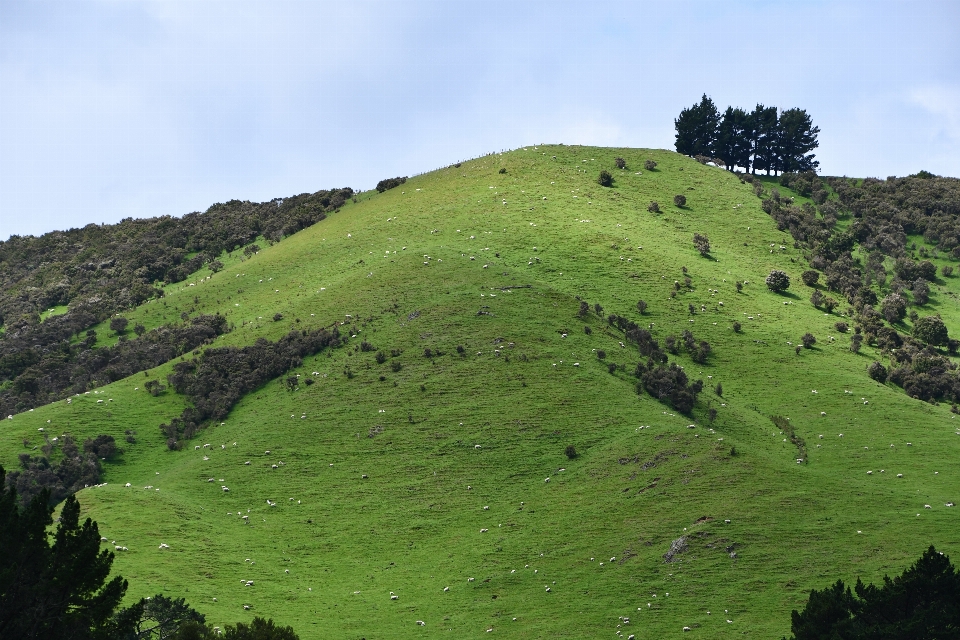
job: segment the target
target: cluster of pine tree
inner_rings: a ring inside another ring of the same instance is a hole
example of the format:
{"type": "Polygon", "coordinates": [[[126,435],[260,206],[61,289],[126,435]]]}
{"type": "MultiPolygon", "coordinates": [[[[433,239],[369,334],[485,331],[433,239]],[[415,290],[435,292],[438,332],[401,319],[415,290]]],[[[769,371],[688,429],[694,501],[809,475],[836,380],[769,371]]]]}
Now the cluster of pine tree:
{"type": "Polygon", "coordinates": [[[721,161],[729,171],[739,167],[755,174],[757,170],[765,170],[767,174],[782,172],[798,172],[814,170],[820,165],[811,152],[817,148],[819,128],[814,126],[805,110],[794,108],[778,112],[777,107],[767,107],[759,104],[749,113],[743,109],[730,107],[721,115],[712,100],[704,94],[699,104],[683,110],[675,121],[677,152],[689,156],[700,156],[721,161]]]}

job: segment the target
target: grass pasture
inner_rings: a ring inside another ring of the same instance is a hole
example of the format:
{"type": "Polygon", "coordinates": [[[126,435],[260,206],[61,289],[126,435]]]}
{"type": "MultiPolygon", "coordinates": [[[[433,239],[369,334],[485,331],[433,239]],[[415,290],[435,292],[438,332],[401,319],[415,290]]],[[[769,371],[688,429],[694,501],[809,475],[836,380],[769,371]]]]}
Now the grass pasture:
{"type": "MultiPolygon", "coordinates": [[[[80,491],[81,503],[109,540],[130,550],[118,553],[113,569],[130,581],[129,598],[163,592],[186,600],[220,626],[260,615],[294,626],[303,638],[485,637],[488,630],[511,638],[582,637],[779,637],[789,632],[789,610],[802,606],[810,589],[860,576],[867,582],[902,572],[929,544],[960,558],[959,511],[943,506],[960,497],[960,428],[949,407],[924,404],[866,377],[872,349],[854,355],[833,325],[844,317],[815,310],[799,277],[807,265],[787,233],[778,231],[753,191],[731,174],[666,151],[561,146],[524,147],[419,176],[384,194],[366,194],[327,219],[243,261],[234,255],[220,273],[201,272],[125,316],[150,328],[196,313],[224,312],[235,328],[216,344],[244,345],[300,328],[342,324],[348,345],[304,361],[299,389],[290,392],[277,380],[244,398],[221,425],[210,427],[178,453],[167,451],[158,425],[181,413],[184,400],[170,391],[152,398],[142,382],[168,374],[171,364],[6,420],[0,433],[0,463],[15,468],[17,454],[41,442],[37,429],[86,437],[137,430],[120,463],[109,467],[106,486],[80,491]],[[714,349],[704,366],[682,354],[674,359],[706,384],[692,420],[635,391],[634,367],[640,356],[604,318],[612,312],[649,326],[658,340],[688,329],[714,349]],[[769,418],[786,416],[807,446],[808,462],[797,464],[798,450],[769,418]],[[762,280],[774,267],[789,272],[793,284],[783,296],[768,292],[762,280]],[[706,259],[692,247],[693,233],[707,233],[713,248],[706,259]],[[689,547],[669,564],[662,557],[681,535],[689,547]],[[815,349],[793,352],[806,331],[818,337],[815,349]],[[579,318],[578,297],[605,310],[579,318]],[[609,190],[595,183],[601,168],[615,175],[609,190]],[[634,306],[641,297],[650,305],[642,320],[634,306]],[[563,449],[572,443],[580,455],[568,460],[563,449]],[[676,194],[687,196],[685,208],[672,205],[676,194]],[[614,169],[616,156],[626,158],[627,170],[614,169]],[[710,424],[707,403],[719,412],[710,424]],[[646,211],[655,199],[662,213],[646,211]]],[[[930,308],[958,332],[956,277],[932,286],[930,308]]]]}

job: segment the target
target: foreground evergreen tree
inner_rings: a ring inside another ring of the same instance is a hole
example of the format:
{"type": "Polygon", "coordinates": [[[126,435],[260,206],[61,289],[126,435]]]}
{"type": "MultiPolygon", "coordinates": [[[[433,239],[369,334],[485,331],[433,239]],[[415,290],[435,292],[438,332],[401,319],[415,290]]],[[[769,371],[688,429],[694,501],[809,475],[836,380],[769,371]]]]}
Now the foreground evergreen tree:
{"type": "Polygon", "coordinates": [[[148,599],[145,598],[118,613],[115,619],[119,626],[130,629],[124,640],[170,640],[181,637],[179,632],[188,627],[202,628],[205,622],[205,617],[186,604],[184,598],[173,599],[158,594],[148,599]]]}
{"type": "Polygon", "coordinates": [[[699,104],[683,110],[675,121],[676,135],[675,147],[677,152],[689,156],[701,155],[712,156],[714,149],[719,121],[719,114],[713,101],[704,94],[699,104]]]}
{"type": "Polygon", "coordinates": [[[6,487],[4,469],[0,467],[0,587],[0,638],[76,639],[120,637],[125,630],[119,627],[113,615],[127,588],[127,583],[120,575],[106,582],[114,557],[112,552],[102,550],[97,524],[88,518],[82,525],[79,520],[80,505],[73,495],[64,501],[52,545],[47,529],[52,523],[53,508],[49,506],[47,490],[43,491],[25,507],[18,507],[16,489],[6,487]]]}
{"type": "Polygon", "coordinates": [[[917,562],[894,579],[884,577],[882,586],[865,585],[858,579],[853,592],[840,580],[821,591],[813,590],[804,611],[792,611],[792,640],[820,640],[824,639],[861,640],[873,639],[894,640],[932,640],[960,638],[960,575],[946,556],[931,546],[917,562]]]}

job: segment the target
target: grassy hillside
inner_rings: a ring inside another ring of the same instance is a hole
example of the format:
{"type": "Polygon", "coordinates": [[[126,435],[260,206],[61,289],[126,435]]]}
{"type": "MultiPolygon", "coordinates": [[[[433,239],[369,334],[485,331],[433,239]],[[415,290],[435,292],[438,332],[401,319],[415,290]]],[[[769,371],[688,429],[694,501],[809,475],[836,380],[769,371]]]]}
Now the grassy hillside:
{"type": "MultiPolygon", "coordinates": [[[[168,451],[158,425],[180,414],[184,400],[169,390],[154,398],[143,389],[147,378],[165,378],[173,363],[2,422],[0,460],[8,468],[45,434],[138,433],[119,464],[108,467],[107,485],[79,492],[80,500],[105,537],[124,547],[113,567],[131,582],[129,596],[182,595],[216,625],[263,615],[293,626],[305,638],[482,637],[487,630],[517,638],[629,636],[637,638],[738,635],[768,639],[789,633],[789,610],[802,606],[810,589],[860,576],[867,582],[900,572],[931,543],[955,557],[960,550],[956,510],[943,506],[960,498],[960,428],[948,407],[922,403],[865,375],[874,351],[849,352],[849,337],[833,329],[840,317],[814,309],[799,276],[807,266],[791,240],[762,210],[752,189],[727,172],[666,151],[548,146],[489,156],[418,177],[384,194],[364,194],[327,219],[244,261],[224,258],[225,270],[167,287],[165,299],[144,304],[126,317],[151,328],[188,314],[223,312],[236,327],[216,344],[241,346],[299,329],[343,323],[347,346],[304,361],[298,391],[276,380],[244,399],[221,425],[209,428],[179,452],[168,451]],[[713,347],[706,364],[671,356],[705,386],[692,420],[634,389],[639,354],[605,318],[609,312],[631,317],[660,340],[688,329],[713,347]],[[762,280],[774,267],[789,272],[793,285],[783,296],[768,292],[762,280]],[[772,420],[783,415],[806,444],[807,462],[772,420]],[[713,249],[706,259],[693,248],[693,233],[707,233],[713,249]],[[682,535],[689,548],[667,564],[663,556],[682,535]],[[813,350],[793,351],[806,331],[818,338],[813,350]],[[578,298],[604,307],[580,319],[578,298]],[[609,190],[595,182],[601,168],[615,174],[609,190]],[[676,193],[688,198],[683,209],[671,204],[676,193]],[[642,318],[635,308],[641,298],[650,305],[642,318]],[[627,170],[614,169],[616,156],[626,158],[627,170]],[[569,444],[580,454],[572,461],[563,454],[569,444]],[[659,201],[661,214],[646,211],[651,200],[659,201]]],[[[958,329],[952,280],[930,297],[955,334],[958,329]]]]}

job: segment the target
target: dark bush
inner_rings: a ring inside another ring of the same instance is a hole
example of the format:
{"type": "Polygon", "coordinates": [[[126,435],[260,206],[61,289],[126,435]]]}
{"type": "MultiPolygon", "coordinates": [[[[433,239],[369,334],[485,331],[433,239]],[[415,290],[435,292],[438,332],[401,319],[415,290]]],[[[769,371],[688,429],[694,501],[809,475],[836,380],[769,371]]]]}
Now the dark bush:
{"type": "Polygon", "coordinates": [[[651,159],[649,159],[644,162],[644,166],[647,171],[651,171],[655,170],[657,166],[657,162],[651,159]]]}
{"type": "Polygon", "coordinates": [[[613,183],[613,177],[611,173],[606,170],[601,170],[601,171],[597,180],[598,184],[604,187],[611,187],[613,183]]]}
{"type": "Polygon", "coordinates": [[[877,361],[873,361],[867,368],[869,377],[878,382],[883,383],[886,381],[888,374],[886,367],[881,363],[877,361]]]}
{"type": "Polygon", "coordinates": [[[597,303],[595,303],[594,308],[594,312],[595,312],[597,316],[602,317],[603,312],[604,310],[601,304],[597,303]]]}
{"type": "Polygon", "coordinates": [[[99,483],[103,469],[100,463],[101,459],[112,460],[123,452],[116,447],[114,437],[107,435],[99,435],[95,438],[86,440],[82,452],[71,436],[62,436],[60,440],[60,459],[55,462],[51,462],[51,456],[57,447],[55,443],[50,443],[43,448],[43,455],[36,458],[25,452],[19,456],[20,469],[9,473],[6,477],[6,485],[11,488],[15,488],[21,505],[26,506],[36,496],[41,494],[44,490],[48,491],[48,503],[52,506],[85,487],[99,483]]]}
{"type": "Polygon", "coordinates": [[[592,334],[592,330],[590,326],[585,325],[584,327],[584,331],[586,335],[590,335],[592,334]]]}
{"type": "Polygon", "coordinates": [[[217,273],[223,270],[224,264],[218,259],[214,259],[209,262],[207,266],[212,273],[217,273]]]}
{"type": "Polygon", "coordinates": [[[709,240],[706,235],[695,233],[693,237],[693,242],[695,249],[699,252],[701,256],[708,256],[711,248],[709,240]]]}
{"type": "Polygon", "coordinates": [[[608,373],[612,374],[616,372],[617,368],[616,364],[611,362],[607,364],[608,372],[608,373]]]}
{"type": "Polygon", "coordinates": [[[804,348],[812,349],[816,342],[816,338],[809,332],[804,334],[801,338],[802,343],[804,348]]]}
{"type": "Polygon", "coordinates": [[[378,182],[376,189],[380,194],[387,190],[392,189],[405,183],[408,177],[397,177],[395,178],[385,179],[378,182]]]}
{"type": "Polygon", "coordinates": [[[660,209],[658,203],[655,201],[651,201],[648,206],[647,211],[653,213],[659,213],[660,209]]]}
{"type": "Polygon", "coordinates": [[[913,284],[911,290],[913,294],[914,304],[918,306],[923,306],[928,303],[930,290],[927,281],[921,278],[916,280],[913,284]]]}
{"type": "Polygon", "coordinates": [[[500,174],[506,174],[507,172],[506,168],[500,168],[498,172],[500,174]]]}
{"type": "Polygon", "coordinates": [[[360,345],[360,352],[371,352],[375,350],[375,347],[367,341],[362,341],[360,345]]]}
{"type": "Polygon", "coordinates": [[[789,276],[784,272],[780,270],[772,270],[765,280],[768,289],[776,293],[782,292],[788,289],[790,284],[789,276]]]}
{"type": "Polygon", "coordinates": [[[243,252],[244,256],[249,257],[256,254],[260,251],[260,246],[256,244],[251,244],[244,248],[243,252]]]}
{"type": "Polygon", "coordinates": [[[881,305],[881,310],[884,317],[889,323],[894,324],[901,321],[906,317],[907,309],[907,301],[900,295],[896,293],[892,293],[885,297],[881,305]]]}
{"type": "Polygon", "coordinates": [[[837,321],[834,326],[837,331],[841,333],[845,333],[848,331],[848,327],[847,323],[842,321],[837,321]]]}
{"type": "Polygon", "coordinates": [[[279,321],[283,319],[283,314],[278,312],[274,314],[273,319],[275,322],[279,321]]]}
{"type": "Polygon", "coordinates": [[[146,329],[144,325],[140,323],[136,323],[134,327],[134,331],[135,335],[139,337],[143,335],[146,331],[146,329]]]}
{"type": "Polygon", "coordinates": [[[638,301],[636,306],[638,311],[640,315],[644,315],[648,305],[645,301],[641,299],[641,300],[638,301]]]}
{"type": "Polygon", "coordinates": [[[856,333],[851,337],[850,350],[855,353],[859,353],[862,346],[863,338],[863,334],[856,333]]]}
{"type": "Polygon", "coordinates": [[[823,301],[823,307],[828,313],[832,313],[834,309],[838,306],[838,302],[834,298],[827,296],[823,301]]]}
{"type": "Polygon", "coordinates": [[[153,396],[156,397],[160,395],[160,394],[167,388],[156,379],[152,379],[147,381],[144,385],[145,389],[153,396]]]}
{"type": "Polygon", "coordinates": [[[735,333],[740,333],[742,326],[740,322],[738,321],[734,321],[732,326],[735,333]]]}
{"type": "Polygon", "coordinates": [[[375,361],[379,364],[383,364],[387,359],[387,358],[383,351],[378,351],[375,356],[375,361]]]}
{"type": "MultiPolygon", "coordinates": [[[[177,393],[187,396],[192,406],[185,409],[179,417],[160,427],[166,435],[176,441],[193,436],[207,421],[224,419],[240,398],[290,369],[301,365],[304,357],[318,354],[324,350],[338,347],[341,343],[338,328],[332,330],[320,329],[309,331],[292,331],[274,343],[262,338],[252,345],[240,348],[234,347],[208,348],[197,358],[176,363],[167,380],[177,393]]],[[[353,374],[345,372],[348,378],[353,374]]]]}
{"type": "Polygon", "coordinates": [[[109,325],[111,330],[113,331],[118,335],[124,333],[128,325],[129,320],[123,317],[115,317],[111,319],[109,325]]]}
{"type": "Polygon", "coordinates": [[[736,281],[735,286],[738,293],[741,293],[744,285],[742,281],[736,281]]]}
{"type": "Polygon", "coordinates": [[[820,273],[814,270],[805,270],[801,275],[801,279],[806,286],[810,287],[814,287],[818,284],[820,273]]]}
{"type": "Polygon", "coordinates": [[[638,393],[641,388],[660,401],[668,404],[681,413],[689,415],[703,386],[703,382],[699,380],[691,384],[682,368],[674,363],[668,364],[651,362],[650,366],[644,367],[641,373],[641,382],[638,386],[638,393]]]}
{"type": "Polygon", "coordinates": [[[590,305],[585,301],[580,301],[579,305],[578,314],[579,317],[582,318],[588,315],[590,311],[590,305]]]}
{"type": "Polygon", "coordinates": [[[463,356],[465,353],[465,348],[461,345],[457,345],[456,350],[459,355],[463,356]]]}
{"type": "Polygon", "coordinates": [[[399,361],[395,360],[392,360],[390,366],[392,371],[395,373],[399,372],[401,370],[403,365],[399,361]]]}
{"type": "Polygon", "coordinates": [[[948,331],[946,326],[938,315],[919,318],[915,323],[913,329],[913,336],[917,339],[928,344],[936,346],[948,345],[948,331]]]}
{"type": "Polygon", "coordinates": [[[819,309],[823,303],[824,299],[823,295],[820,291],[815,289],[811,295],[810,300],[811,303],[814,307],[819,309]]]}
{"type": "Polygon", "coordinates": [[[679,194],[674,196],[673,201],[674,205],[678,207],[684,207],[686,204],[686,198],[683,194],[679,194]]]}
{"type": "Polygon", "coordinates": [[[574,445],[567,445],[564,452],[568,459],[575,459],[578,455],[578,454],[574,445]]]}
{"type": "Polygon", "coordinates": [[[616,159],[615,157],[615,166],[619,169],[624,169],[626,168],[626,164],[625,159],[621,157],[617,157],[616,159]]]}
{"type": "Polygon", "coordinates": [[[715,390],[716,395],[722,397],[723,393],[723,389],[721,384],[717,383],[715,390]]]}
{"type": "Polygon", "coordinates": [[[598,359],[603,360],[605,359],[607,355],[605,351],[603,350],[599,350],[596,352],[598,359]]]}
{"type": "MultiPolygon", "coordinates": [[[[111,346],[90,350],[96,340],[96,332],[90,329],[86,341],[72,345],[62,342],[48,353],[42,355],[32,348],[25,353],[41,357],[39,362],[27,359],[32,366],[13,376],[13,384],[7,388],[0,384],[0,407],[7,415],[87,390],[95,382],[112,382],[162,364],[213,339],[228,329],[225,317],[199,315],[184,326],[166,326],[150,331],[135,339],[121,341],[111,346]]],[[[9,358],[0,357],[0,381],[3,374],[10,375],[9,358]]],[[[0,341],[0,352],[4,343],[12,339],[8,337],[0,341]]],[[[55,321],[52,317],[43,324],[55,321]]]]}
{"type": "Polygon", "coordinates": [[[941,272],[944,278],[948,278],[951,277],[954,269],[952,265],[942,265],[941,272]]]}

